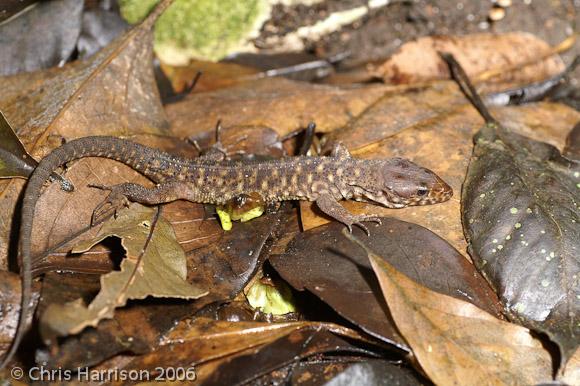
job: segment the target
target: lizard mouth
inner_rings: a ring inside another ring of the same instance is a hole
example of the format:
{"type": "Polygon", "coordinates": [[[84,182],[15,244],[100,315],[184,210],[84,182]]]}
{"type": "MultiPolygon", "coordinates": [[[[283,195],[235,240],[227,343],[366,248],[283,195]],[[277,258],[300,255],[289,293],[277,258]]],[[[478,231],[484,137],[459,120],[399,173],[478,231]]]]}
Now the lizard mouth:
{"type": "Polygon", "coordinates": [[[393,192],[387,189],[386,189],[379,193],[380,194],[376,194],[369,192],[365,192],[365,197],[368,202],[375,203],[388,208],[402,208],[409,205],[409,201],[406,199],[397,195],[393,192]]]}

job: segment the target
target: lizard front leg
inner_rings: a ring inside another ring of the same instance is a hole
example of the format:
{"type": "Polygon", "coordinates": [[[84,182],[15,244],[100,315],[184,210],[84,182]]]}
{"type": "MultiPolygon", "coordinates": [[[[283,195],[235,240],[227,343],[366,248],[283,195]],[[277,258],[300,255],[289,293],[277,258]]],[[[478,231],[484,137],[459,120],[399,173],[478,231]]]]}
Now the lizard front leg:
{"type": "Polygon", "coordinates": [[[380,217],[373,215],[355,215],[349,212],[335,200],[333,196],[327,193],[323,193],[315,201],[317,205],[324,213],[347,226],[350,232],[352,232],[352,225],[359,225],[370,237],[370,233],[368,229],[362,222],[365,221],[371,221],[380,224],[381,222],[380,217]]]}
{"type": "Polygon", "coordinates": [[[181,199],[196,202],[200,201],[200,195],[198,189],[190,182],[173,181],[159,184],[152,188],[147,188],[141,185],[133,183],[124,183],[112,186],[89,185],[96,188],[107,190],[111,192],[106,199],[97,206],[93,212],[91,223],[94,224],[104,218],[112,212],[117,212],[122,206],[127,206],[129,201],[136,202],[148,205],[154,205],[171,202],[181,199]]]}

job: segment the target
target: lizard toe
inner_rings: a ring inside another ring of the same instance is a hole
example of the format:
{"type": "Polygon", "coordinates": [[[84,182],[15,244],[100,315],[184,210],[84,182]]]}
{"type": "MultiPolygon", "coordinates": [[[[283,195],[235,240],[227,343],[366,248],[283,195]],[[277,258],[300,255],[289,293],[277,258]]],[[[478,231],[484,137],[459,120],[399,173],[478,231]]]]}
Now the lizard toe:
{"type": "Polygon", "coordinates": [[[362,223],[361,222],[357,222],[353,224],[356,225],[362,229],[367,235],[368,236],[370,236],[370,232],[368,228],[362,223]]]}
{"type": "Polygon", "coordinates": [[[86,186],[93,188],[99,189],[101,190],[112,191],[113,189],[113,187],[105,185],[99,184],[89,184],[86,186]]]}

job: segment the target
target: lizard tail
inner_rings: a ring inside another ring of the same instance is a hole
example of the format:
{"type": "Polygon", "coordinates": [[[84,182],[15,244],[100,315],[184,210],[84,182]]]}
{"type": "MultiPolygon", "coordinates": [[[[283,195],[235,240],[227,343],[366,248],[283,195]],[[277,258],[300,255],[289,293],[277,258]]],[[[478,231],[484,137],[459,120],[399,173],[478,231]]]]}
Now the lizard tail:
{"type": "MultiPolygon", "coordinates": [[[[11,361],[18,349],[24,335],[26,322],[31,315],[32,283],[31,239],[33,220],[36,204],[44,184],[54,170],[70,161],[86,157],[100,157],[116,160],[130,166],[155,182],[158,182],[168,176],[167,170],[178,170],[181,166],[189,163],[191,161],[132,142],[112,137],[96,136],[82,138],[71,141],[56,149],[39,162],[27,183],[22,204],[19,243],[20,252],[21,292],[21,309],[15,335],[9,350],[0,363],[0,369],[4,368],[11,361]]],[[[72,190],[72,186],[67,186],[65,190],[72,190]]]]}

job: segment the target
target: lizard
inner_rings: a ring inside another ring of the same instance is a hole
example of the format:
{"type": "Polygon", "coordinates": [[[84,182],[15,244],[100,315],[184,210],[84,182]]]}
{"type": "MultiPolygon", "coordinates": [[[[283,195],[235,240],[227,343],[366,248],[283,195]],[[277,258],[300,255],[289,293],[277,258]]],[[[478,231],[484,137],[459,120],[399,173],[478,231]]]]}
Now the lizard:
{"type": "MultiPolygon", "coordinates": [[[[23,337],[26,322],[31,312],[32,273],[31,240],[34,212],[44,184],[53,172],[69,162],[86,157],[100,157],[115,160],[127,165],[157,184],[151,188],[132,183],[123,183],[110,187],[94,186],[110,190],[110,194],[95,210],[95,214],[102,214],[104,208],[122,206],[128,200],[150,205],[165,203],[181,199],[194,202],[221,205],[240,195],[259,194],[265,203],[270,203],[291,200],[305,200],[314,201],[322,212],[347,226],[351,232],[353,224],[359,226],[369,233],[363,222],[369,221],[380,222],[378,216],[365,214],[354,215],[337,202],[344,199],[369,202],[391,208],[402,208],[407,206],[434,204],[448,200],[453,194],[452,188],[433,172],[403,158],[371,159],[360,159],[352,157],[346,147],[337,143],[328,157],[297,156],[277,160],[249,163],[227,160],[219,156],[220,151],[213,152],[207,157],[191,159],[181,157],[127,140],[108,136],[92,136],[73,140],[55,149],[41,160],[30,177],[26,186],[22,203],[19,242],[22,285],[20,316],[11,346],[0,364],[0,368],[4,368],[14,355],[23,337]]],[[[63,186],[63,190],[72,191],[73,186],[63,186]]]]}

